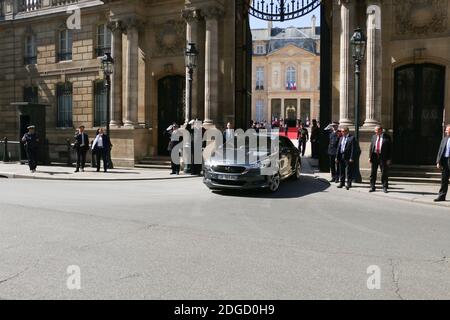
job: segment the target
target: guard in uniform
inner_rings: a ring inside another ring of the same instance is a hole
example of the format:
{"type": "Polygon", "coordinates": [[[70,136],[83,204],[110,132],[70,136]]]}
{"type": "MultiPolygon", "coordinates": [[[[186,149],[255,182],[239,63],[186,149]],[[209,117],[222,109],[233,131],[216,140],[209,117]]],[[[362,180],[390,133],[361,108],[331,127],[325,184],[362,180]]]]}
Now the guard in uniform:
{"type": "Polygon", "coordinates": [[[26,132],[22,139],[22,143],[24,143],[25,149],[27,155],[29,168],[32,173],[36,172],[38,151],[39,139],[36,133],[35,132],[35,126],[32,125],[28,127],[27,126],[28,132],[27,134],[26,132]]]}

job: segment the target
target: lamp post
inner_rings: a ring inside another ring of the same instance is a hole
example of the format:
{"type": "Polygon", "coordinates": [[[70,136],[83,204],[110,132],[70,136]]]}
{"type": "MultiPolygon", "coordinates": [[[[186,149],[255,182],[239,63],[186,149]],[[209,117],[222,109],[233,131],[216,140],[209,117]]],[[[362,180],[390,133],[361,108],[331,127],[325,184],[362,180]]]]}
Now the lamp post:
{"type": "Polygon", "coordinates": [[[198,57],[199,52],[196,48],[195,43],[189,43],[185,53],[185,61],[186,67],[188,70],[189,76],[188,80],[189,84],[189,98],[186,105],[187,110],[186,111],[186,117],[188,121],[190,121],[192,117],[192,86],[194,69],[197,67],[198,57]]]}
{"type": "MultiPolygon", "coordinates": [[[[197,66],[199,52],[196,48],[195,43],[188,43],[185,53],[185,65],[188,70],[189,78],[188,76],[189,91],[188,98],[186,102],[186,112],[185,116],[186,120],[186,124],[191,121],[192,117],[192,91],[193,76],[194,70],[197,66]]],[[[192,137],[190,146],[190,150],[186,150],[189,154],[190,159],[190,163],[185,165],[184,172],[194,174],[194,146],[192,145],[193,137],[192,137]]],[[[193,130],[191,130],[191,134],[194,135],[193,130]]]]}
{"type": "MultiPolygon", "coordinates": [[[[110,137],[110,133],[111,111],[110,99],[111,83],[111,76],[113,73],[114,60],[108,51],[101,59],[101,68],[104,74],[105,83],[105,87],[107,95],[106,123],[106,133],[109,139],[110,137]]],[[[108,167],[113,170],[113,165],[111,155],[111,148],[109,148],[108,153],[108,167]]]]}
{"type": "Polygon", "coordinates": [[[359,164],[360,150],[359,143],[360,111],[360,82],[361,64],[363,59],[364,59],[367,40],[361,29],[362,28],[357,28],[354,33],[350,40],[352,51],[352,55],[354,60],[355,66],[355,137],[357,142],[358,150],[358,158],[355,165],[355,181],[360,182],[362,181],[359,164]]]}

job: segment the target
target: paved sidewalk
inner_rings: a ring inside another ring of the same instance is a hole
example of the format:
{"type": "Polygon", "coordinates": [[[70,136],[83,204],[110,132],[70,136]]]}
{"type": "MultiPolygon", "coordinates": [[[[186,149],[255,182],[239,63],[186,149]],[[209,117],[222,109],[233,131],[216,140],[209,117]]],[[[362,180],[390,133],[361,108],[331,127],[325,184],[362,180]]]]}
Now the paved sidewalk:
{"type": "Polygon", "coordinates": [[[57,166],[38,166],[36,173],[31,173],[27,165],[23,165],[16,163],[0,163],[0,177],[7,178],[37,179],[50,180],[92,181],[123,181],[146,180],[159,180],[170,179],[193,178],[198,176],[184,175],[170,175],[170,170],[146,169],[122,168],[116,168],[108,171],[107,173],[102,172],[96,172],[96,169],[89,167],[85,169],[85,172],[74,173],[75,167],[57,166]]]}
{"type": "MultiPolygon", "coordinates": [[[[390,182],[389,193],[385,194],[382,189],[380,181],[378,181],[377,187],[377,191],[370,194],[378,199],[387,198],[401,200],[418,203],[440,206],[446,207],[450,207],[450,201],[442,202],[437,203],[433,201],[437,196],[440,185],[436,184],[427,184],[398,182],[390,182]]],[[[314,176],[319,179],[327,183],[331,184],[333,188],[337,188],[337,184],[328,182],[331,178],[329,173],[320,172],[318,168],[318,161],[307,157],[303,161],[308,165],[304,166],[306,170],[312,170],[314,176]]],[[[341,190],[343,193],[347,192],[369,193],[370,185],[369,181],[363,180],[362,184],[354,183],[352,184],[352,188],[348,191],[345,188],[341,190]]],[[[380,207],[384,204],[380,203],[380,207]]]]}

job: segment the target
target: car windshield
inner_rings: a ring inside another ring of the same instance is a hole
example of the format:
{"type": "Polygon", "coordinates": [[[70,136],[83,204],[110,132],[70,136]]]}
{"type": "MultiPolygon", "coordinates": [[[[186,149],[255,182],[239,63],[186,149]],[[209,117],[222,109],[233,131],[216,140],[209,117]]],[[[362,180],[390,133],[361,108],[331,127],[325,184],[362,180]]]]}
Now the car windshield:
{"type": "Polygon", "coordinates": [[[251,136],[236,137],[235,136],[233,140],[229,140],[219,148],[221,149],[225,149],[244,150],[248,152],[270,152],[272,145],[275,150],[278,146],[278,137],[273,136],[259,136],[255,135],[251,136]]]}

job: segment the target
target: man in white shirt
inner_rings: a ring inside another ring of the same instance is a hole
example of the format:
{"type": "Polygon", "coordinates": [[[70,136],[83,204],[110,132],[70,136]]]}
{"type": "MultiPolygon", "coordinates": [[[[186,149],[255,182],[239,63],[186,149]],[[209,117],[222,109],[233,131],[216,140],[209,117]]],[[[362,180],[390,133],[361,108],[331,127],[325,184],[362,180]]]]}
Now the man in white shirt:
{"type": "Polygon", "coordinates": [[[231,142],[233,142],[234,134],[234,130],[231,123],[229,121],[226,126],[226,131],[225,129],[223,136],[224,134],[224,142],[231,140],[231,142]]]}
{"type": "Polygon", "coordinates": [[[108,160],[109,149],[111,148],[111,144],[109,138],[106,134],[104,134],[103,128],[99,128],[99,133],[95,139],[92,146],[93,153],[95,153],[97,157],[97,172],[101,171],[100,170],[100,162],[102,158],[103,160],[104,170],[105,174],[107,172],[108,164],[109,158],[108,160]]]}

